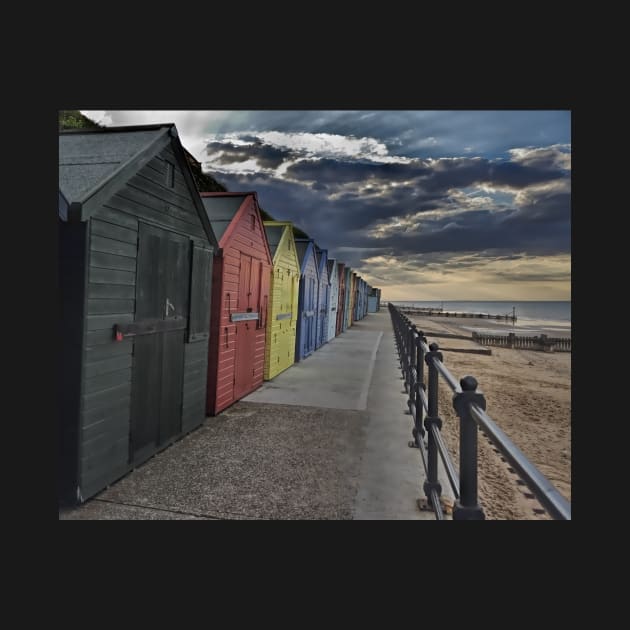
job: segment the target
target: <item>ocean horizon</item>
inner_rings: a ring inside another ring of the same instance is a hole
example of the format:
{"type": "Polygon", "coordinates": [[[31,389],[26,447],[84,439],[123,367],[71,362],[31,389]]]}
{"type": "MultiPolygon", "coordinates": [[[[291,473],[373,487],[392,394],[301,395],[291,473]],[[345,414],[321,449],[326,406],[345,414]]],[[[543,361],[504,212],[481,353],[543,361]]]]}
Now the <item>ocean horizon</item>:
{"type": "Polygon", "coordinates": [[[422,300],[386,300],[382,301],[390,301],[397,306],[408,306],[430,308],[443,308],[444,311],[469,313],[480,313],[496,315],[511,315],[514,309],[517,319],[516,323],[492,320],[493,324],[492,328],[483,325],[483,320],[467,323],[463,328],[480,332],[490,332],[497,325],[521,335],[531,335],[538,334],[542,331],[549,335],[557,334],[561,337],[571,333],[571,300],[548,301],[536,300],[524,301],[486,300],[482,301],[422,300]]]}

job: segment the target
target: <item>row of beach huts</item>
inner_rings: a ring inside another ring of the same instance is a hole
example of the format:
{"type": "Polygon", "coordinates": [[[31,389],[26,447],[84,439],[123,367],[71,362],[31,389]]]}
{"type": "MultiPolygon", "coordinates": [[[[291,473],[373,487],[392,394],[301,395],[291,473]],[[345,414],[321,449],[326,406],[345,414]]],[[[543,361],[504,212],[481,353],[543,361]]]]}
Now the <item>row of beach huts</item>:
{"type": "Polygon", "coordinates": [[[371,287],[358,274],[309,238],[296,238],[292,222],[262,220],[256,192],[198,192],[188,155],[173,124],[60,131],[59,138],[59,253],[60,319],[58,490],[60,504],[79,504],[196,427],[209,415],[215,415],[309,355],[366,315],[380,309],[380,289],[371,287]]]}

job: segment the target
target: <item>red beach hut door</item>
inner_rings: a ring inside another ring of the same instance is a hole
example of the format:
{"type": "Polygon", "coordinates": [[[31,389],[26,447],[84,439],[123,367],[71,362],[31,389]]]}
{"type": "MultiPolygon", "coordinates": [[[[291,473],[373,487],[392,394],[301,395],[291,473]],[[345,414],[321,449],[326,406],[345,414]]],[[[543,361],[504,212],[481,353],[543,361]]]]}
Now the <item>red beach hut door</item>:
{"type": "MultiPolygon", "coordinates": [[[[256,320],[235,321],[236,329],[236,358],[235,365],[234,398],[237,400],[250,392],[253,386],[253,360],[255,341],[256,320]]],[[[257,302],[252,285],[256,283],[251,257],[241,253],[240,264],[239,295],[237,309],[239,314],[254,312],[257,302]]]]}

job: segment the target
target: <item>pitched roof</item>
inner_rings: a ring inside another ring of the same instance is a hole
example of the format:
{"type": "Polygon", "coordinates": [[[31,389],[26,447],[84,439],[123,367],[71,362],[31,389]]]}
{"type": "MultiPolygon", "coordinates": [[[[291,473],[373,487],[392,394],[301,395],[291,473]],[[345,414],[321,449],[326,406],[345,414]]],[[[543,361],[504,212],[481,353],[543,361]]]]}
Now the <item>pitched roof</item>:
{"type": "Polygon", "coordinates": [[[304,269],[304,261],[306,256],[309,249],[310,248],[313,256],[315,257],[315,268],[318,276],[319,274],[317,263],[317,259],[315,251],[315,242],[311,239],[297,239],[296,237],[295,241],[296,247],[296,251],[300,265],[301,273],[304,269]]]}
{"type": "Polygon", "coordinates": [[[324,271],[326,271],[325,277],[328,281],[328,273],[326,267],[326,262],[328,258],[328,250],[321,248],[316,244],[314,244],[318,273],[322,281],[324,277],[324,271]]]}
{"type": "Polygon", "coordinates": [[[199,197],[197,189],[174,123],[87,129],[59,130],[59,189],[60,193],[59,216],[65,221],[85,221],[111,194],[115,193],[120,183],[128,179],[155,155],[168,145],[174,152],[182,169],[182,174],[187,183],[196,210],[209,242],[215,249],[218,244],[199,197]]]}
{"type": "Polygon", "coordinates": [[[201,198],[209,220],[216,237],[219,242],[248,194],[249,193],[229,194],[214,193],[212,194],[204,194],[201,198]]]}
{"type": "Polygon", "coordinates": [[[265,221],[264,227],[270,250],[273,258],[275,255],[275,253],[282,237],[284,230],[286,229],[284,225],[269,225],[265,221]]]}
{"type": "Polygon", "coordinates": [[[300,266],[302,265],[305,255],[311,241],[299,239],[295,239],[296,245],[296,250],[300,264],[300,266]]]}
{"type": "Polygon", "coordinates": [[[333,270],[335,269],[335,265],[337,264],[335,259],[329,259],[327,262],[328,269],[329,281],[333,276],[333,270]]]}
{"type": "Polygon", "coordinates": [[[99,186],[139,153],[147,148],[169,129],[172,125],[149,125],[142,127],[122,127],[99,129],[89,129],[67,130],[59,132],[59,187],[68,202],[83,202],[89,198],[99,186]]]}

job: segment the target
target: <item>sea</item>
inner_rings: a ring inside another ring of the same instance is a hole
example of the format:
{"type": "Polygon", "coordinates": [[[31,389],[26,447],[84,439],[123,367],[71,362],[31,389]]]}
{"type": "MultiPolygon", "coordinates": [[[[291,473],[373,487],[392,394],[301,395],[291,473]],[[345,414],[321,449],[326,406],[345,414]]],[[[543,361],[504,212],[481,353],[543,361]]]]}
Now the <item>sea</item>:
{"type": "Polygon", "coordinates": [[[499,314],[507,314],[511,315],[514,308],[517,320],[515,324],[510,321],[476,319],[462,323],[461,319],[457,323],[467,330],[499,334],[496,329],[504,329],[506,333],[511,332],[524,336],[537,335],[542,333],[552,336],[566,337],[571,336],[571,301],[565,301],[412,301],[403,301],[391,300],[392,304],[399,306],[405,306],[441,308],[445,311],[454,312],[499,314]]]}

